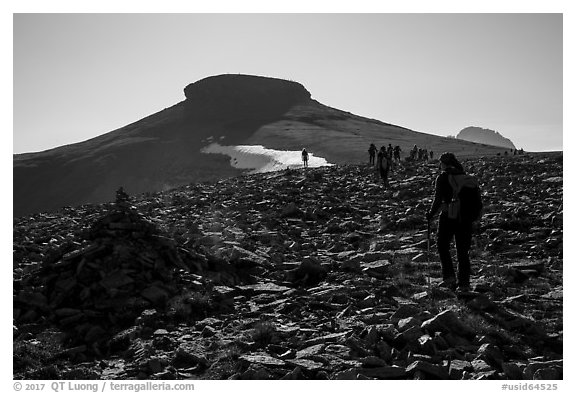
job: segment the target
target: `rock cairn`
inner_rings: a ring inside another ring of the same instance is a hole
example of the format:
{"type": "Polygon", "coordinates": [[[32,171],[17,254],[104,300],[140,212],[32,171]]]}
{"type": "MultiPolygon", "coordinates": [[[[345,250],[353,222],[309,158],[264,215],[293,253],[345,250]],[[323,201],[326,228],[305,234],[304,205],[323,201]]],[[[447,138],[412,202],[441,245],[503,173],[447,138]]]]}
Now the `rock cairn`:
{"type": "Polygon", "coordinates": [[[186,273],[190,271],[191,264],[182,259],[173,240],[163,235],[156,225],[146,218],[130,205],[128,196],[121,188],[117,194],[116,204],[93,224],[84,234],[85,240],[81,247],[62,254],[56,252],[46,259],[40,268],[16,283],[22,289],[15,298],[15,318],[18,323],[34,322],[45,319],[71,334],[74,342],[90,344],[99,344],[118,328],[132,325],[143,310],[150,308],[164,309],[168,299],[174,296],[182,286],[186,273]]]}

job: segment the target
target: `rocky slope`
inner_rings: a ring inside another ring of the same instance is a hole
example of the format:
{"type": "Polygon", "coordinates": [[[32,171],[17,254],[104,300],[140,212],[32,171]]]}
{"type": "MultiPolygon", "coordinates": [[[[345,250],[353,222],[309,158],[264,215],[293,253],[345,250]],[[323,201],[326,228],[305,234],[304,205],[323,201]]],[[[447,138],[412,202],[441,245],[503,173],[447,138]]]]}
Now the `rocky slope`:
{"type": "Polygon", "coordinates": [[[129,193],[157,192],[193,182],[219,179],[239,175],[242,171],[232,166],[228,156],[216,154],[205,154],[200,151],[214,140],[225,145],[261,145],[270,149],[299,151],[305,146],[316,156],[336,164],[364,162],[369,143],[400,145],[405,153],[415,144],[437,151],[450,150],[461,155],[495,154],[503,149],[429,135],[378,121],[364,118],[323,105],[312,99],[309,92],[300,84],[283,80],[245,75],[222,75],[204,79],[188,85],[184,90],[186,100],[119,129],[86,141],[41,152],[14,155],[14,216],[54,210],[62,207],[111,201],[115,190],[122,185],[129,193]]]}
{"type": "Polygon", "coordinates": [[[521,155],[470,159],[463,164],[481,180],[486,208],[472,251],[473,275],[471,292],[460,296],[436,286],[441,278],[434,243],[428,255],[425,213],[438,164],[406,163],[392,172],[390,190],[384,190],[369,165],[344,165],[250,175],[209,183],[195,183],[170,191],[129,197],[119,192],[116,203],[83,206],[14,219],[14,377],[25,379],[540,379],[554,379],[563,377],[562,154],[521,155]]]}
{"type": "Polygon", "coordinates": [[[483,144],[502,147],[510,149],[517,149],[513,143],[510,139],[506,138],[496,131],[479,127],[471,127],[473,126],[462,129],[456,136],[457,139],[483,144]]]}

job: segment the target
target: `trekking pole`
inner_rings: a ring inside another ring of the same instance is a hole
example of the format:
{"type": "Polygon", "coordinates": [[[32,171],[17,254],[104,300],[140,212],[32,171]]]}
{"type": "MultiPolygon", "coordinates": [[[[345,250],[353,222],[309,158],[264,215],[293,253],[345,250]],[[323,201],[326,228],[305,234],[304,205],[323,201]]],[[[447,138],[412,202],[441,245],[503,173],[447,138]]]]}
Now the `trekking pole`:
{"type": "Polygon", "coordinates": [[[429,264],[430,260],[430,243],[431,233],[430,235],[431,229],[431,223],[429,219],[427,221],[427,261],[429,264]]]}

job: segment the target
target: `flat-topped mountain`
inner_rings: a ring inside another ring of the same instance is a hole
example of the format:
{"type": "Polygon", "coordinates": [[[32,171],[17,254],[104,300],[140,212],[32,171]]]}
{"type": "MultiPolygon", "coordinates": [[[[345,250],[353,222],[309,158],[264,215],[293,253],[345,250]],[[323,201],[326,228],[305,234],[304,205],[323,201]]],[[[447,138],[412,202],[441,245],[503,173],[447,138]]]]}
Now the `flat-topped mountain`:
{"type": "Polygon", "coordinates": [[[326,106],[312,99],[310,93],[301,84],[279,79],[245,75],[218,75],[201,80],[184,87],[185,100],[126,126],[85,141],[40,152],[14,155],[14,215],[18,216],[70,206],[110,201],[111,196],[121,186],[132,194],[160,191],[193,182],[226,178],[242,174],[244,170],[237,168],[229,157],[223,154],[207,154],[201,151],[212,143],[228,146],[245,145],[261,145],[268,149],[298,151],[305,147],[314,155],[334,164],[366,162],[369,143],[399,145],[405,155],[415,144],[436,152],[451,151],[459,156],[492,155],[503,152],[503,148],[480,145],[465,141],[426,134],[376,120],[366,118],[326,106]]]}
{"type": "Polygon", "coordinates": [[[461,130],[456,137],[457,139],[464,140],[477,143],[481,143],[489,145],[503,147],[511,149],[517,149],[513,143],[510,139],[506,138],[496,131],[489,129],[478,127],[471,126],[461,130]]]}

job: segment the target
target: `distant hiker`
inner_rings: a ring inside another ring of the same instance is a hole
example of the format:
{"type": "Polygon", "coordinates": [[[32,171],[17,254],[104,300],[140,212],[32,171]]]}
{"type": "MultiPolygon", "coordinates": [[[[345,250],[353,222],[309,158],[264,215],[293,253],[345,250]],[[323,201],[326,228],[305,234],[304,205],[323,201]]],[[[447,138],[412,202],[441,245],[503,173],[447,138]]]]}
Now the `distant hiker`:
{"type": "Polygon", "coordinates": [[[430,160],[433,160],[433,154],[434,154],[432,150],[431,149],[429,153],[430,157],[430,160]]]}
{"type": "Polygon", "coordinates": [[[424,160],[424,149],[420,148],[418,150],[418,160],[420,161],[424,160]]]}
{"type": "Polygon", "coordinates": [[[116,192],[116,203],[121,203],[128,202],[130,198],[128,194],[124,191],[123,187],[120,187],[116,192]]]}
{"type": "Polygon", "coordinates": [[[426,219],[430,222],[439,210],[441,210],[438,227],[437,240],[437,246],[442,268],[443,280],[440,286],[452,289],[468,290],[470,285],[470,266],[469,251],[471,246],[473,222],[479,219],[482,206],[478,184],[474,177],[465,174],[464,168],[452,153],[443,153],[440,157],[441,174],[435,179],[435,190],[433,203],[426,214],[426,219]],[[450,243],[455,236],[458,264],[457,281],[450,253],[450,243]]]}
{"type": "Polygon", "coordinates": [[[378,154],[377,162],[377,166],[380,176],[380,177],[383,182],[385,187],[389,186],[388,178],[389,170],[390,172],[391,163],[390,159],[387,154],[386,150],[384,146],[382,146],[378,154]]]}
{"type": "Polygon", "coordinates": [[[369,156],[369,162],[372,166],[373,165],[375,164],[375,160],[376,154],[377,149],[373,142],[372,144],[371,142],[369,149],[368,148],[369,156]]]}
{"type": "Polygon", "coordinates": [[[389,144],[387,148],[387,154],[389,159],[392,159],[393,155],[393,148],[391,144],[389,144]]]}
{"type": "Polygon", "coordinates": [[[397,145],[394,147],[393,156],[395,161],[400,162],[400,153],[401,149],[399,145],[397,145]]]}
{"type": "Polygon", "coordinates": [[[308,153],[306,149],[304,148],[302,151],[302,157],[303,165],[304,167],[308,167],[308,153]]]}
{"type": "Polygon", "coordinates": [[[414,145],[413,149],[411,150],[410,155],[411,160],[415,160],[417,157],[418,149],[417,145],[414,145]]]}

